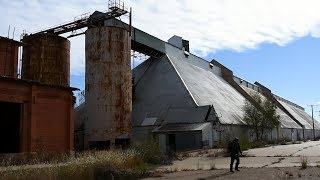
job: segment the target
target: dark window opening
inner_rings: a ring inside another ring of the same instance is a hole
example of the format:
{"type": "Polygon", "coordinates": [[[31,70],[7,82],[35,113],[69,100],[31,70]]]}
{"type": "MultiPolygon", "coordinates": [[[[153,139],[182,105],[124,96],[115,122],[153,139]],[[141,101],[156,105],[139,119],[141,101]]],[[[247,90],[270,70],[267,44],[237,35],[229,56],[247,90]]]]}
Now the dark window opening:
{"type": "Polygon", "coordinates": [[[1,123],[0,128],[0,153],[19,153],[20,151],[20,123],[21,119],[22,105],[18,103],[17,103],[0,102],[0,114],[1,118],[0,119],[1,123]]]}
{"type": "Polygon", "coordinates": [[[167,137],[167,143],[169,144],[167,144],[169,148],[169,153],[177,151],[176,150],[176,138],[175,134],[168,134],[167,137]]]}
{"type": "Polygon", "coordinates": [[[96,150],[105,150],[110,149],[110,141],[89,141],[89,149],[96,150]]]}
{"type": "Polygon", "coordinates": [[[116,148],[127,149],[129,147],[130,143],[130,139],[115,139],[115,146],[116,148]]]}

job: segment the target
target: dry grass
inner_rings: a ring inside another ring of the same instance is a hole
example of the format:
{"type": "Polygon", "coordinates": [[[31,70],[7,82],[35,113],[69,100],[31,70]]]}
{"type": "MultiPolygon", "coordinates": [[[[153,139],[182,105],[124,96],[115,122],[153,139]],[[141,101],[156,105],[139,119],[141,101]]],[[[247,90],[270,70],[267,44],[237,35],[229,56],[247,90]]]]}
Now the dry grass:
{"type": "Polygon", "coordinates": [[[308,158],[307,157],[303,155],[303,156],[300,157],[301,167],[302,169],[306,169],[308,167],[309,161],[308,163],[308,158]]]}
{"type": "Polygon", "coordinates": [[[41,164],[43,163],[48,164],[59,163],[64,162],[68,162],[73,157],[69,155],[71,154],[61,153],[54,153],[48,152],[42,151],[44,152],[27,153],[13,154],[1,155],[0,158],[0,166],[4,166],[3,167],[7,166],[22,165],[41,164]]]}
{"type": "Polygon", "coordinates": [[[2,161],[2,165],[6,165],[7,171],[0,171],[0,179],[98,179],[107,179],[113,177],[125,177],[130,175],[130,177],[139,177],[143,176],[148,172],[150,164],[156,164],[165,162],[164,157],[161,152],[157,148],[158,146],[154,147],[154,144],[145,145],[141,144],[140,146],[133,147],[127,150],[94,151],[90,151],[76,155],[78,157],[63,156],[62,161],[58,159],[52,159],[45,161],[39,159],[40,155],[28,163],[24,160],[20,162],[9,158],[2,161]],[[39,164],[34,167],[30,167],[30,165],[15,167],[11,165],[17,165],[18,164],[39,164]]]}
{"type": "Polygon", "coordinates": [[[208,169],[212,170],[216,170],[217,169],[213,160],[210,162],[210,168],[208,169]]]}
{"type": "Polygon", "coordinates": [[[66,163],[62,165],[57,164],[53,164],[42,168],[37,167],[37,168],[22,169],[14,170],[13,168],[3,172],[0,172],[0,179],[41,179],[47,177],[54,178],[62,179],[60,178],[75,179],[87,177],[90,179],[97,176],[104,176],[104,173],[112,172],[116,172],[119,174],[128,173],[141,175],[146,172],[148,168],[147,163],[145,163],[138,152],[133,150],[128,150],[126,151],[105,151],[89,152],[82,154],[77,158],[72,158],[66,163]]]}

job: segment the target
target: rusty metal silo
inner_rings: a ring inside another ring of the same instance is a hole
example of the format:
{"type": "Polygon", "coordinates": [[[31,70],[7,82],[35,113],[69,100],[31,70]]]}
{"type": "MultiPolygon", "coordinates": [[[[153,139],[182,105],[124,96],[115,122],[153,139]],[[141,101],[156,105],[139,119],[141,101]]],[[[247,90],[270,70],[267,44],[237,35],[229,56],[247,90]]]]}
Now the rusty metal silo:
{"type": "Polygon", "coordinates": [[[18,61],[18,54],[19,46],[21,46],[21,43],[17,41],[3,37],[0,37],[0,75],[3,76],[13,77],[17,77],[18,61]]]}
{"type": "Polygon", "coordinates": [[[89,28],[86,33],[86,74],[85,101],[87,109],[87,121],[85,125],[86,127],[87,141],[91,147],[105,148],[112,147],[123,139],[129,139],[131,135],[132,90],[131,83],[131,38],[128,30],[120,27],[100,27],[98,28],[89,28]]]}
{"type": "Polygon", "coordinates": [[[41,82],[46,84],[66,86],[70,86],[70,41],[63,37],[55,35],[47,34],[36,34],[32,35],[26,36],[22,40],[25,44],[23,48],[22,63],[22,79],[27,79],[41,82]]]}

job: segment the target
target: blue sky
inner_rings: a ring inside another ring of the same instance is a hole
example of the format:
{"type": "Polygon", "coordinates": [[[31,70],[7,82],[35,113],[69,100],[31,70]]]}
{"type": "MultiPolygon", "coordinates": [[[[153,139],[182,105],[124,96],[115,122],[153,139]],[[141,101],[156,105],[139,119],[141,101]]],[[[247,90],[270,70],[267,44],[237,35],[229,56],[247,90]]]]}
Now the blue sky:
{"type": "MultiPolygon", "coordinates": [[[[133,25],[165,41],[173,35],[178,35],[190,41],[191,51],[207,60],[216,59],[232,70],[234,74],[251,82],[258,81],[271,89],[274,93],[303,106],[320,102],[318,77],[319,57],[318,51],[320,43],[320,16],[319,11],[320,1],[316,0],[203,0],[196,1],[191,0],[124,0],[125,4],[133,8],[133,25]]],[[[7,36],[9,24],[11,28],[9,37],[13,38],[13,27],[15,27],[15,39],[19,40],[22,31],[33,32],[68,21],[84,13],[92,13],[96,10],[107,11],[107,0],[66,0],[62,1],[52,0],[0,0],[0,36],[7,36]]],[[[70,39],[71,43],[71,82],[73,86],[83,89],[84,85],[84,36],[70,39]]]]}
{"type": "MultiPolygon", "coordinates": [[[[273,93],[292,101],[302,106],[310,113],[311,108],[306,105],[314,104],[319,105],[320,99],[319,69],[320,65],[319,59],[320,55],[319,46],[320,48],[320,39],[308,36],[300,38],[284,46],[280,46],[275,44],[261,44],[257,49],[249,50],[242,52],[238,52],[227,50],[218,51],[205,57],[207,59],[213,59],[217,60],[233,71],[236,76],[243,78],[251,82],[257,81],[269,88],[273,93]]],[[[319,112],[315,112],[315,117],[319,120],[319,112]]],[[[318,107],[314,110],[319,111],[318,107]]]]}

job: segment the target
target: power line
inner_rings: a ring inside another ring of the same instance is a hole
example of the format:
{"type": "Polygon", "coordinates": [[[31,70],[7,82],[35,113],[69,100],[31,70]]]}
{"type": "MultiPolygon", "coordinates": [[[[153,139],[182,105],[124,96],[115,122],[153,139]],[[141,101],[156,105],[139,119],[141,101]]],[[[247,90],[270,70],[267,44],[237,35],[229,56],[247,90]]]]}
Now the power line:
{"type": "Polygon", "coordinates": [[[313,113],[314,107],[318,106],[320,105],[309,105],[307,106],[311,106],[312,111],[312,115],[313,127],[313,132],[314,140],[316,140],[315,133],[314,120],[313,113]]]}

